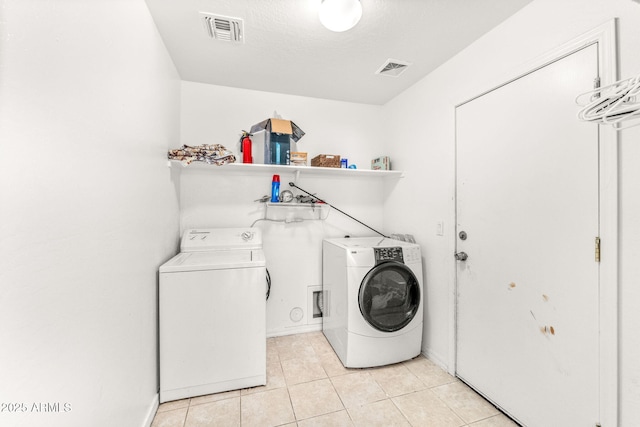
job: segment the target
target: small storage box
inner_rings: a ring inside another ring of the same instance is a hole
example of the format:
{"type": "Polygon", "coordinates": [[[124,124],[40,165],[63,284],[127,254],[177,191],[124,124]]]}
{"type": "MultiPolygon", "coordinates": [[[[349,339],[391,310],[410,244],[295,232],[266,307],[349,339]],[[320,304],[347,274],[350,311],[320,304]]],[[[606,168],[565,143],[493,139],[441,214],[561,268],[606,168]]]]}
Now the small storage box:
{"type": "Polygon", "coordinates": [[[296,150],[296,142],[306,134],[291,121],[279,119],[271,118],[252,126],[250,130],[254,147],[253,154],[253,159],[254,163],[258,163],[282,165],[290,165],[290,152],[296,150]]]}
{"type": "Polygon", "coordinates": [[[327,167],[340,168],[341,166],[341,159],[339,155],[330,155],[322,154],[315,157],[311,160],[311,166],[323,167],[327,167]]]}
{"type": "Polygon", "coordinates": [[[300,166],[307,166],[307,153],[305,152],[290,152],[291,156],[290,161],[291,165],[300,166]]]}
{"type": "Polygon", "coordinates": [[[371,169],[374,170],[391,170],[391,165],[390,160],[388,156],[384,156],[372,160],[371,163],[371,169]]]}

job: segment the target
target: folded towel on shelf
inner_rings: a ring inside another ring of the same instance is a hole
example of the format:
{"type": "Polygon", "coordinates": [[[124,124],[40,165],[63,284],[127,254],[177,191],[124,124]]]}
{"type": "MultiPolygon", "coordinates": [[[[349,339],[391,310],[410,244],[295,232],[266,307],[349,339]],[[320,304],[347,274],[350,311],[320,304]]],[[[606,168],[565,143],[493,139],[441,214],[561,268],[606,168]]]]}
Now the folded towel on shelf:
{"type": "Polygon", "coordinates": [[[203,144],[205,145],[193,146],[184,145],[179,149],[168,150],[168,158],[172,160],[179,160],[185,165],[187,165],[194,161],[199,161],[220,166],[229,163],[234,163],[236,159],[234,155],[223,146],[219,144],[203,144]]]}

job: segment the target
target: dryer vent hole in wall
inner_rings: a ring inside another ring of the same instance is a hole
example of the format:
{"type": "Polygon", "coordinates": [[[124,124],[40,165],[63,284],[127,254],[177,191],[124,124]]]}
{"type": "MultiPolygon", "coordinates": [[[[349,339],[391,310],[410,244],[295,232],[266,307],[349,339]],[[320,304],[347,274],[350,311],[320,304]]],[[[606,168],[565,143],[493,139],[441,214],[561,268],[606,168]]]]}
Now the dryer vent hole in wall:
{"type": "Polygon", "coordinates": [[[315,318],[322,318],[322,312],[323,304],[322,291],[314,291],[312,294],[312,300],[313,298],[312,304],[313,310],[312,317],[315,318]]]}
{"type": "Polygon", "coordinates": [[[326,289],[324,292],[321,285],[313,285],[307,287],[307,318],[306,320],[308,325],[315,324],[321,324],[326,313],[328,315],[328,307],[325,305],[328,300],[326,297],[326,289]]]}

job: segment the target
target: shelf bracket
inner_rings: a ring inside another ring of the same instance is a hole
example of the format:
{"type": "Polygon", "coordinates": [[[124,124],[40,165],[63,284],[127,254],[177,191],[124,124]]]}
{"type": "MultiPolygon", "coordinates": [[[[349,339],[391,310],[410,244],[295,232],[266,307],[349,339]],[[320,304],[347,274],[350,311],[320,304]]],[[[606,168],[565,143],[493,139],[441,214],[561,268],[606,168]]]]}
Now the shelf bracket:
{"type": "Polygon", "coordinates": [[[296,183],[298,182],[300,175],[300,171],[301,173],[300,169],[297,169],[295,170],[294,183],[298,184],[296,183]]]}

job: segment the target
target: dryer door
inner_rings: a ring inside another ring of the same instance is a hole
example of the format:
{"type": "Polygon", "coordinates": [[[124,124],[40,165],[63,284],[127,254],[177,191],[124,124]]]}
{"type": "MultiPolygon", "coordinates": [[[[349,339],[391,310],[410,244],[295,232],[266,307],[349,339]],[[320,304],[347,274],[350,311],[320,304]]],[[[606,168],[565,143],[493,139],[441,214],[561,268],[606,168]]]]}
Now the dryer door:
{"type": "Polygon", "coordinates": [[[393,332],[400,330],[410,323],[415,316],[419,308],[421,298],[419,284],[413,272],[404,264],[394,261],[389,261],[377,265],[365,275],[360,287],[358,300],[360,310],[364,318],[371,326],[380,331],[393,332]]]}

